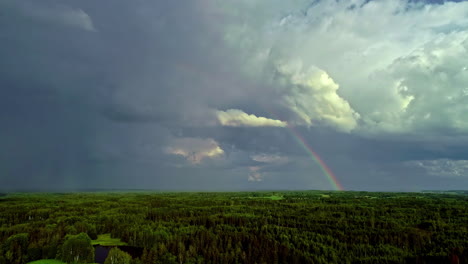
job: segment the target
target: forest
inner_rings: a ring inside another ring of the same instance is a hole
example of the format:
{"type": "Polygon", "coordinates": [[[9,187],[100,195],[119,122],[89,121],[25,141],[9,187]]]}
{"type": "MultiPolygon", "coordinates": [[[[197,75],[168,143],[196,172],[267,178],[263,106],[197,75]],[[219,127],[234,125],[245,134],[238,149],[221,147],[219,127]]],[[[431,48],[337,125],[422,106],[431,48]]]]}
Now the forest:
{"type": "Polygon", "coordinates": [[[5,193],[0,195],[0,264],[45,263],[110,263],[114,264],[229,263],[385,263],[468,263],[468,193],[463,191],[441,192],[394,193],[343,191],[274,191],[252,192],[115,192],[50,193],[5,193]]]}

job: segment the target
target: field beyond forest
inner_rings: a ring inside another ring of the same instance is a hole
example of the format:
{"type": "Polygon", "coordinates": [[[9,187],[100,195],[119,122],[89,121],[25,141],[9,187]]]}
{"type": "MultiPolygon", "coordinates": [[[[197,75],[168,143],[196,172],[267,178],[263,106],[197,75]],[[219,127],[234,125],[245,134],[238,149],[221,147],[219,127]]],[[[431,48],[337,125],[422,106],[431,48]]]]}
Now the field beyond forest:
{"type": "Polygon", "coordinates": [[[464,192],[385,193],[369,192],[297,191],[267,192],[211,192],[187,193],[126,192],[56,193],[13,193],[0,195],[0,264],[26,263],[43,259],[55,259],[70,263],[72,257],[84,263],[103,263],[110,247],[117,247],[130,255],[128,263],[250,263],[468,263],[468,194],[464,192]],[[73,239],[83,241],[80,245],[93,251],[86,256],[78,250],[71,250],[73,239]],[[82,256],[67,256],[67,251],[82,256]]]}

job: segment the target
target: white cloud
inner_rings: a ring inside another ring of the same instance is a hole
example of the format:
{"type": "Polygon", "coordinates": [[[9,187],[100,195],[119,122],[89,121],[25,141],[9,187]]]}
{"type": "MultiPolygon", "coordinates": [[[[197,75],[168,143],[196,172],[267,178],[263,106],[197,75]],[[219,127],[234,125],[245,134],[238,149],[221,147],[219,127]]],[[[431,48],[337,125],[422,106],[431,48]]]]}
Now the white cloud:
{"type": "Polygon", "coordinates": [[[324,124],[346,131],[379,135],[383,132],[398,133],[443,133],[444,128],[461,132],[468,132],[468,124],[464,115],[467,110],[467,66],[468,2],[448,2],[436,4],[403,0],[308,1],[253,0],[249,1],[224,1],[221,5],[229,19],[224,26],[226,44],[236,51],[236,56],[242,63],[245,74],[267,84],[271,89],[270,93],[278,96],[277,100],[296,115],[295,124],[314,125],[324,124]]]}
{"type": "Polygon", "coordinates": [[[348,132],[356,127],[359,116],[350,106],[348,102],[341,97],[336,93],[339,87],[329,75],[324,71],[312,66],[305,68],[301,61],[297,60],[293,62],[279,63],[276,67],[277,71],[276,80],[282,84],[282,97],[281,102],[289,109],[297,115],[295,122],[296,124],[309,126],[317,122],[323,123],[327,125],[335,127],[336,129],[348,132]]]}
{"type": "Polygon", "coordinates": [[[261,153],[259,154],[257,154],[251,155],[251,159],[258,162],[267,163],[271,163],[282,164],[288,162],[288,158],[287,157],[275,154],[271,154],[261,153]]]}
{"type": "Polygon", "coordinates": [[[250,167],[249,168],[248,181],[253,182],[258,182],[263,181],[263,177],[264,177],[263,173],[259,170],[261,170],[261,167],[257,166],[252,166],[250,167]]]}
{"type": "Polygon", "coordinates": [[[267,126],[280,127],[284,127],[288,124],[280,120],[271,119],[263,117],[258,117],[252,114],[247,114],[241,110],[235,109],[230,109],[226,111],[216,111],[216,115],[220,124],[224,126],[241,127],[245,126],[246,127],[263,127],[267,126]]]}
{"type": "Polygon", "coordinates": [[[258,182],[263,181],[266,174],[265,170],[273,168],[273,169],[277,166],[281,166],[289,162],[288,157],[276,154],[260,153],[258,154],[254,154],[249,157],[253,160],[257,162],[264,163],[262,165],[252,166],[247,167],[249,171],[248,176],[248,181],[253,182],[258,182]]]}
{"type": "Polygon", "coordinates": [[[468,177],[468,160],[461,160],[439,159],[434,160],[423,160],[406,162],[409,166],[422,168],[430,175],[434,176],[447,177],[468,177]]]}
{"type": "Polygon", "coordinates": [[[190,138],[177,138],[172,141],[171,145],[166,148],[166,153],[175,155],[179,155],[184,157],[193,164],[200,164],[204,159],[211,158],[216,158],[222,156],[224,153],[223,149],[220,147],[216,141],[212,139],[190,138]]]}
{"type": "Polygon", "coordinates": [[[34,18],[46,21],[54,22],[88,31],[97,31],[90,16],[86,12],[81,9],[77,8],[73,8],[66,6],[49,6],[24,2],[20,6],[21,10],[27,15],[34,18]]]}
{"type": "Polygon", "coordinates": [[[390,65],[386,71],[379,74],[380,79],[384,81],[395,80],[393,86],[387,85],[393,89],[393,94],[387,94],[388,101],[381,102],[380,107],[368,113],[367,117],[375,122],[377,127],[386,130],[426,132],[437,130],[450,130],[460,132],[468,132],[468,121],[465,114],[468,110],[468,72],[464,70],[468,61],[468,31],[456,32],[441,35],[412,52],[407,56],[400,58],[390,65]]]}
{"type": "Polygon", "coordinates": [[[93,24],[91,17],[81,9],[66,9],[61,12],[57,14],[57,18],[60,20],[65,24],[79,28],[89,31],[97,31],[93,24]]]}

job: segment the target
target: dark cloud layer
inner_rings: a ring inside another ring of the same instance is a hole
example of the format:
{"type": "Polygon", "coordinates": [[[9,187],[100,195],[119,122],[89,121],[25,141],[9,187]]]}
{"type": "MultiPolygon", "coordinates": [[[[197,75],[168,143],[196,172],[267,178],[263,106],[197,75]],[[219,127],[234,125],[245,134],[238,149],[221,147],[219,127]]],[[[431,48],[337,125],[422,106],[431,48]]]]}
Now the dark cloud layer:
{"type": "MultiPolygon", "coordinates": [[[[257,17],[241,17],[245,2],[220,4],[215,1],[111,1],[25,1],[0,0],[0,189],[142,188],[181,190],[300,189],[333,189],[320,167],[298,142],[297,133],[329,165],[346,189],[383,190],[456,189],[468,187],[468,177],[460,173],[468,156],[468,141],[458,129],[440,126],[438,131],[425,131],[432,123],[428,121],[413,131],[374,129],[369,120],[384,123],[393,128],[400,119],[373,112],[367,115],[366,98],[353,97],[345,84],[338,89],[334,76],[319,68],[327,63],[308,66],[305,61],[298,66],[287,61],[284,43],[260,16],[274,14],[274,6],[257,17]],[[240,127],[222,126],[216,118],[216,111],[226,111],[239,108],[243,118],[253,115],[292,123],[295,133],[288,127],[251,127],[252,121],[239,121],[240,127]],[[266,60],[258,53],[271,41],[268,36],[278,37],[266,60]],[[437,176],[439,164],[455,172],[452,178],[447,172],[437,176]],[[267,33],[247,38],[261,29],[267,33]]],[[[447,70],[447,74],[458,74],[455,84],[463,83],[465,76],[458,70],[460,60],[448,58],[455,66],[447,70]]],[[[416,99],[415,116],[424,116],[430,107],[416,99]]],[[[425,83],[418,76],[420,68],[415,68],[415,76],[405,76],[408,84],[425,83]]],[[[446,36],[460,47],[464,47],[463,34],[446,36]]],[[[391,66],[410,65],[410,59],[403,58],[391,66]]],[[[411,87],[404,91],[420,95],[417,88],[411,87]]],[[[455,114],[448,126],[460,124],[455,114]]],[[[414,56],[423,60],[427,54],[423,52],[414,56]]],[[[396,76],[397,72],[391,68],[387,71],[396,76]]],[[[302,24],[291,17],[292,24],[302,24]]],[[[320,58],[310,54],[304,57],[320,58]]],[[[295,10],[291,5],[286,10],[295,10]]]]}

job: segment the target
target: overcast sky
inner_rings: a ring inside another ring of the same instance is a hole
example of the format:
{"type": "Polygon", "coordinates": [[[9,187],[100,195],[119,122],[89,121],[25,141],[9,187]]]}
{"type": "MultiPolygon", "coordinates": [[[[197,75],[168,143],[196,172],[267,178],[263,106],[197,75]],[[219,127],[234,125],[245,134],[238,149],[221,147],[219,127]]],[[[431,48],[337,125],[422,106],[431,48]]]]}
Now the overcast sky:
{"type": "Polygon", "coordinates": [[[117,188],[173,190],[313,189],[334,190],[339,183],[346,190],[414,191],[432,189],[468,189],[468,2],[389,0],[312,1],[308,0],[198,0],[194,1],[128,0],[99,1],[93,0],[0,0],[0,189],[62,189],[117,188]],[[336,182],[323,170],[326,165],[335,176],[336,182]]]}

